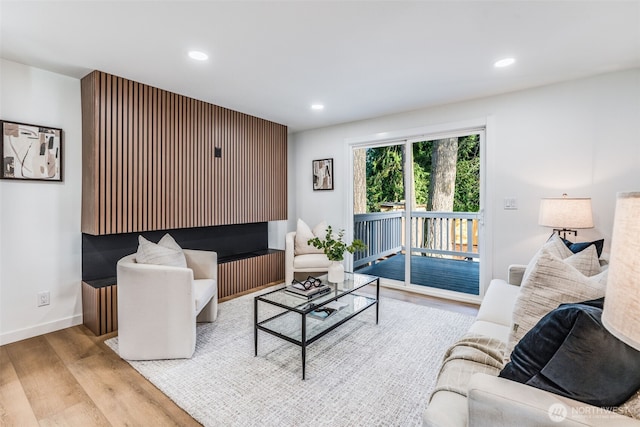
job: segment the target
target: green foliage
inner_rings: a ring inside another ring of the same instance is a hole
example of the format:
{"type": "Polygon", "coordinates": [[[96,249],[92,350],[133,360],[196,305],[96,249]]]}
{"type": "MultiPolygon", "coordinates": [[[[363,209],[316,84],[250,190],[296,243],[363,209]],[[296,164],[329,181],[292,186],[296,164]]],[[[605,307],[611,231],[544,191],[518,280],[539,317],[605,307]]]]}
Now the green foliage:
{"type": "Polygon", "coordinates": [[[413,157],[414,177],[415,183],[414,187],[416,204],[421,205],[426,205],[428,196],[430,181],[433,144],[425,141],[423,142],[413,143],[413,157]]]}
{"type": "Polygon", "coordinates": [[[367,212],[379,212],[381,203],[386,202],[401,202],[404,198],[403,165],[403,146],[392,146],[370,149],[367,150],[366,174],[367,178],[367,212]]]}
{"type": "MultiPolygon", "coordinates": [[[[404,147],[399,145],[385,147],[371,148],[367,150],[367,163],[366,167],[367,185],[367,212],[379,212],[381,204],[387,202],[402,202],[404,198],[404,179],[403,175],[404,147]]],[[[480,162],[480,152],[479,135],[475,134],[458,138],[458,155],[456,171],[456,184],[454,200],[454,212],[479,212],[480,162]]],[[[431,164],[434,141],[422,141],[413,144],[414,180],[415,201],[419,205],[427,205],[430,180],[431,164]]]]}
{"type": "Polygon", "coordinates": [[[352,253],[358,250],[363,250],[367,248],[363,241],[356,239],[348,246],[343,240],[345,230],[342,229],[338,231],[337,235],[333,235],[332,226],[327,226],[326,235],[324,240],[316,237],[309,239],[307,243],[319,249],[322,249],[325,255],[327,255],[328,259],[332,261],[343,261],[345,251],[352,253]]]}
{"type": "Polygon", "coordinates": [[[480,186],[480,148],[478,134],[460,138],[458,148],[458,155],[454,203],[454,212],[478,212],[480,204],[480,196],[479,192],[480,186]]]}

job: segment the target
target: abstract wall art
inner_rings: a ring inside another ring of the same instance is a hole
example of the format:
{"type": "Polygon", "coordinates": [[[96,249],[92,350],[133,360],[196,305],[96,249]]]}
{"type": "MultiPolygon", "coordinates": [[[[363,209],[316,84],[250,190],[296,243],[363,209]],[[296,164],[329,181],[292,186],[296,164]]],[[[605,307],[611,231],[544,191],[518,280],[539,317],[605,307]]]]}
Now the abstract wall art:
{"type": "Polygon", "coordinates": [[[5,121],[0,121],[2,132],[1,156],[3,165],[1,179],[32,180],[62,181],[62,129],[5,121]]]}

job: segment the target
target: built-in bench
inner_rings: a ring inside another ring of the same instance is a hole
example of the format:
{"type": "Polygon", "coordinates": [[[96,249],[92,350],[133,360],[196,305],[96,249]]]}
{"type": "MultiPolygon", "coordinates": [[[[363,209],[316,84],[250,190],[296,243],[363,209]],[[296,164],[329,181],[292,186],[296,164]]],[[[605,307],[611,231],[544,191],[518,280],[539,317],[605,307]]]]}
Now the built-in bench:
{"type": "MultiPolygon", "coordinates": [[[[269,284],[280,282],[284,281],[284,250],[267,249],[218,258],[218,296],[220,301],[255,290],[269,284]]],[[[83,281],[82,286],[83,324],[98,336],[117,330],[117,280],[115,276],[107,278],[83,281]]]]}
{"type": "Polygon", "coordinates": [[[268,249],[268,237],[267,222],[222,226],[194,228],[98,236],[83,234],[82,247],[82,277],[83,323],[98,336],[117,330],[117,293],[116,264],[119,259],[136,251],[138,243],[138,235],[142,234],[150,240],[156,242],[168,231],[183,248],[217,251],[218,255],[218,299],[223,300],[251,291],[269,284],[284,281],[284,250],[268,249]]]}

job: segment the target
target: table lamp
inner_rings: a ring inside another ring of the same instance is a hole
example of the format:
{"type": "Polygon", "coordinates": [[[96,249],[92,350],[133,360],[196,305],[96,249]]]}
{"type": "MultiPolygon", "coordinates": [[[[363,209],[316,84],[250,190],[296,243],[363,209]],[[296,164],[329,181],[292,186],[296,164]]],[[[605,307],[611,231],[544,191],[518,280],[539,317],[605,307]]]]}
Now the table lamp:
{"type": "Polygon", "coordinates": [[[539,215],[539,224],[546,227],[552,227],[554,232],[562,233],[562,237],[566,239],[566,234],[571,233],[577,236],[577,229],[594,228],[591,202],[591,198],[569,198],[566,193],[560,198],[545,198],[541,199],[539,215]]]}

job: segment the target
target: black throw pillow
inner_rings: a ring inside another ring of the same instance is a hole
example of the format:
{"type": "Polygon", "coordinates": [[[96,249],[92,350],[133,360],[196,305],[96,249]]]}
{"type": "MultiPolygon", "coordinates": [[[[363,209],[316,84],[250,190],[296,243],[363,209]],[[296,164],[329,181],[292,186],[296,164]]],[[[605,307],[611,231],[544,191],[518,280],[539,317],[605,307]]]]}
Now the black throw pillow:
{"type": "Polygon", "coordinates": [[[564,238],[561,238],[565,244],[574,254],[579,252],[585,249],[591,245],[595,246],[597,252],[598,258],[600,258],[603,250],[604,243],[604,239],[602,239],[590,242],[578,242],[574,243],[564,238]]]}
{"type": "Polygon", "coordinates": [[[504,367],[499,376],[557,394],[596,406],[605,407],[619,406],[631,397],[640,387],[640,352],[627,345],[610,334],[602,325],[601,317],[604,298],[573,304],[564,304],[543,317],[534,328],[527,333],[516,346],[511,355],[511,361],[504,367]]]}

